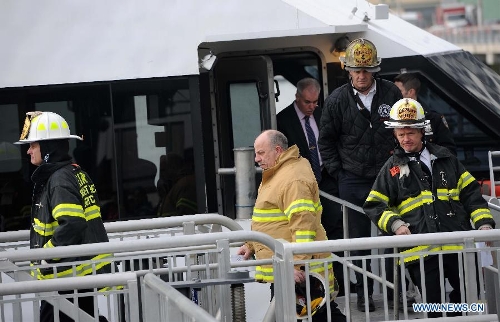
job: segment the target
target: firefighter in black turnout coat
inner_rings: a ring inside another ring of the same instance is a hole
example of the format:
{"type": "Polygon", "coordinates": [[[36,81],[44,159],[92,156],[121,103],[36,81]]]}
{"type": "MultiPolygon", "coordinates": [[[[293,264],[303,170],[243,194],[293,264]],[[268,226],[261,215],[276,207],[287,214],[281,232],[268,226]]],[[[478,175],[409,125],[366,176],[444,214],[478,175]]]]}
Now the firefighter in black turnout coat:
{"type": "MultiPolygon", "coordinates": [[[[495,223],[486,202],[481,195],[479,184],[475,179],[449,150],[440,146],[424,142],[424,130],[428,123],[421,105],[413,99],[405,98],[393,105],[390,114],[390,120],[385,122],[387,128],[392,128],[398,143],[393,156],[383,166],[363,207],[365,212],[380,230],[388,234],[403,235],[426,233],[492,229],[495,223]]],[[[438,256],[425,256],[424,268],[427,303],[441,303],[441,292],[438,256]]],[[[414,282],[421,288],[421,275],[418,255],[410,256],[413,252],[426,251],[456,250],[463,248],[462,245],[448,245],[424,245],[402,250],[402,254],[409,254],[404,260],[414,282]]],[[[445,254],[443,259],[444,273],[453,289],[449,296],[452,303],[461,303],[459,268],[458,254],[445,254]]],[[[428,317],[439,317],[441,313],[431,312],[428,317]]]]}
{"type": "MultiPolygon", "coordinates": [[[[69,138],[82,140],[79,136],[71,135],[68,124],[60,115],[50,112],[28,112],[23,131],[17,144],[30,144],[28,152],[32,164],[37,166],[31,178],[34,183],[34,187],[31,214],[30,248],[51,248],[60,246],[107,242],[108,238],[101,218],[98,195],[94,185],[87,173],[82,170],[78,165],[72,163],[69,153],[69,138]]],[[[110,254],[98,254],[93,256],[77,256],[73,258],[47,259],[40,262],[33,262],[38,267],[31,272],[37,279],[48,279],[90,275],[111,272],[111,265],[109,261],[110,254]],[[51,265],[75,261],[89,261],[73,266],[57,265],[54,269],[51,265]]],[[[52,305],[42,300],[40,312],[40,321],[54,321],[54,311],[52,305]]],[[[79,307],[94,317],[93,297],[79,297],[78,302],[79,307]]],[[[66,314],[60,313],[60,321],[73,321],[66,314]]],[[[100,321],[106,321],[101,316],[100,321]]]]}

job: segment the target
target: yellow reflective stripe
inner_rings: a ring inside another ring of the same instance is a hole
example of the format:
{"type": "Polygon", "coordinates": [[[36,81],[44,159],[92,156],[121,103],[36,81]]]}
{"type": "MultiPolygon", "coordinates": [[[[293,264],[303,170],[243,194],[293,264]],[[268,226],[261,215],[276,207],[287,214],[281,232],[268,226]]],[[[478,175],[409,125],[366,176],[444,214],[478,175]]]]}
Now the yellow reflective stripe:
{"type": "MultiPolygon", "coordinates": [[[[53,244],[51,239],[42,247],[45,248],[54,248],[55,246],[53,244]]],[[[60,258],[53,258],[52,260],[56,261],[60,261],[60,258]]]]}
{"type": "Polygon", "coordinates": [[[124,286],[116,286],[114,287],[105,287],[98,290],[100,292],[108,292],[114,290],[120,290],[124,288],[124,286]]]}
{"type": "Polygon", "coordinates": [[[424,205],[424,203],[433,203],[432,192],[425,190],[415,197],[411,197],[402,202],[400,205],[398,205],[397,209],[400,215],[403,215],[415,209],[424,205]]]}
{"type": "Polygon", "coordinates": [[[33,227],[34,231],[40,235],[45,236],[52,236],[54,233],[55,229],[59,226],[57,222],[45,223],[41,222],[38,218],[34,218],[34,223],[33,227]]]}
{"type": "Polygon", "coordinates": [[[45,248],[53,248],[55,247],[52,242],[52,240],[50,240],[42,247],[45,248]]]}
{"type": "Polygon", "coordinates": [[[425,245],[421,246],[417,246],[407,250],[402,251],[401,253],[408,254],[408,253],[423,252],[429,252],[429,254],[418,255],[406,257],[404,258],[404,262],[406,263],[417,260],[422,256],[425,257],[429,255],[432,255],[431,252],[435,252],[443,250],[460,250],[464,249],[463,245],[451,244],[444,244],[446,245],[437,246],[425,245]]]}
{"type": "Polygon", "coordinates": [[[57,219],[62,216],[66,216],[79,217],[83,219],[85,219],[85,217],[83,209],[81,205],[71,204],[58,204],[52,211],[52,216],[56,219],[57,219]]]}
{"type": "Polygon", "coordinates": [[[176,206],[177,207],[182,207],[182,206],[194,211],[195,213],[197,210],[197,203],[192,201],[192,200],[185,198],[181,198],[177,201],[176,206]]]}
{"type": "Polygon", "coordinates": [[[101,217],[100,212],[100,207],[96,205],[94,205],[85,209],[84,213],[85,215],[86,220],[89,221],[96,218],[100,218],[101,217]]]}
{"type": "MultiPolygon", "coordinates": [[[[94,263],[85,262],[76,266],[74,269],[73,267],[56,273],[56,276],[52,273],[53,274],[47,274],[43,275],[39,268],[37,269],[38,273],[38,279],[52,279],[56,277],[59,278],[69,277],[74,276],[85,276],[93,273],[94,263]]],[[[90,260],[94,261],[112,257],[112,254],[101,254],[94,257],[90,260]]],[[[95,272],[107,265],[112,263],[107,261],[103,262],[95,263],[95,272]]]]}
{"type": "Polygon", "coordinates": [[[293,214],[299,212],[303,211],[316,212],[321,205],[320,202],[315,203],[311,200],[307,199],[299,199],[294,201],[289,205],[289,206],[284,212],[287,216],[290,219],[293,214]]]}
{"type": "Polygon", "coordinates": [[[459,196],[460,192],[458,188],[457,190],[456,188],[454,189],[450,189],[449,192],[451,199],[458,201],[459,200],[459,196]]]}
{"type": "Polygon", "coordinates": [[[288,221],[288,218],[284,215],[286,214],[282,213],[280,209],[262,209],[254,208],[254,211],[252,216],[252,220],[258,222],[263,222],[284,221],[288,221]]]}
{"type": "Polygon", "coordinates": [[[459,193],[458,189],[452,189],[448,190],[448,189],[439,188],[438,190],[437,188],[437,197],[439,200],[448,201],[451,199],[454,200],[458,201],[459,199],[459,193]]]}
{"type": "Polygon", "coordinates": [[[458,188],[460,191],[462,190],[475,180],[473,176],[467,171],[465,171],[460,177],[457,184],[458,188]]]}
{"type": "Polygon", "coordinates": [[[314,231],[296,231],[295,234],[296,242],[307,242],[314,241],[316,236],[316,232],[314,231]]]}
{"type": "MultiPolygon", "coordinates": [[[[423,246],[417,246],[401,252],[403,254],[419,252],[426,252],[424,251],[431,252],[439,251],[441,250],[441,246],[422,245],[423,246]]],[[[430,254],[424,254],[422,255],[417,255],[406,257],[404,259],[405,264],[406,263],[417,260],[422,256],[425,257],[429,255],[430,254]]]]}
{"type": "Polygon", "coordinates": [[[479,208],[471,213],[471,219],[473,223],[475,223],[480,220],[483,219],[493,219],[493,217],[489,209],[487,208],[479,208]]]}
{"type": "Polygon", "coordinates": [[[261,281],[269,282],[273,282],[274,281],[273,268],[271,267],[267,267],[257,266],[256,268],[255,279],[261,281]]]}
{"type": "Polygon", "coordinates": [[[436,195],[439,200],[448,201],[449,199],[448,189],[438,188],[436,191],[436,195]]]}
{"type": "Polygon", "coordinates": [[[51,130],[59,130],[60,128],[57,122],[53,121],[52,122],[51,121],[49,125],[50,129],[51,130]]]}
{"type": "Polygon", "coordinates": [[[447,245],[442,245],[441,248],[443,250],[460,250],[464,249],[464,247],[463,245],[449,244],[445,244],[447,245]]]}
{"type": "Polygon", "coordinates": [[[372,190],[366,200],[367,201],[381,201],[385,204],[388,204],[389,200],[388,196],[385,195],[377,191],[373,190],[372,190]]]}
{"type": "Polygon", "coordinates": [[[399,216],[398,214],[392,211],[388,210],[387,210],[383,212],[380,218],[377,223],[378,227],[384,231],[388,232],[387,228],[387,225],[390,219],[395,216],[399,216]]]}
{"type": "MultiPolygon", "coordinates": [[[[315,264],[311,263],[310,270],[310,271],[320,273],[324,272],[324,264],[322,263],[317,263],[315,264]]],[[[332,269],[333,267],[332,263],[330,263],[327,265],[327,269],[332,269]]]]}

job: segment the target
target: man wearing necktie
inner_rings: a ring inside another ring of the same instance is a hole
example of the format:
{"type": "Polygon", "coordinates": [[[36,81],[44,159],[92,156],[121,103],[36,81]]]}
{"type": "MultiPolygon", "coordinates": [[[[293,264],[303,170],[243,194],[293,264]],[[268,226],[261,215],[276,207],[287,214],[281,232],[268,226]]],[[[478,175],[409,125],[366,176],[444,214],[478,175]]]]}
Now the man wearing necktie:
{"type": "MultiPolygon", "coordinates": [[[[304,78],[297,83],[297,89],[294,102],[277,114],[277,129],[287,137],[289,145],[297,145],[301,156],[305,157],[310,163],[318,183],[320,190],[324,191],[330,194],[338,197],[338,189],[337,184],[323,167],[320,152],[318,148],[317,142],[319,131],[318,127],[321,115],[321,110],[318,106],[321,87],[318,81],[313,78],[304,78]]],[[[329,240],[339,239],[343,239],[343,226],[341,209],[339,205],[321,196],[319,197],[323,207],[323,213],[321,219],[322,224],[326,231],[329,240]]],[[[333,262],[334,269],[340,288],[339,295],[343,296],[343,275],[342,266],[337,262],[333,262]]],[[[342,252],[334,254],[339,256],[343,256],[342,252]]]]}

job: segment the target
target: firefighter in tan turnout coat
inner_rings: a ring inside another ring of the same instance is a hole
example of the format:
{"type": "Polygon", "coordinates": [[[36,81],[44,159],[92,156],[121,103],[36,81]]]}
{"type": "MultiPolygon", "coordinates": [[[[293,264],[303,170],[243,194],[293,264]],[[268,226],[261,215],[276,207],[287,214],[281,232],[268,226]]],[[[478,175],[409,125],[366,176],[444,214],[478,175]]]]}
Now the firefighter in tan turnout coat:
{"type": "MultiPolygon", "coordinates": [[[[259,135],[254,143],[255,153],[255,160],[263,170],[262,179],[252,217],[252,230],[265,233],[276,239],[281,239],[291,242],[305,242],[327,240],[326,234],[321,222],[322,207],[319,198],[319,190],[314,174],[308,161],[299,155],[299,151],[296,145],[288,148],[287,139],[280,131],[268,130],[259,135]]],[[[273,252],[261,243],[248,242],[239,249],[238,253],[247,259],[254,253],[257,259],[267,259],[273,257],[273,252]]],[[[337,307],[337,304],[333,301],[338,291],[336,285],[331,263],[328,263],[328,280],[331,302],[331,313],[332,321],[345,321],[345,317],[337,307]]],[[[264,266],[257,266],[255,276],[258,281],[272,283],[274,282],[273,266],[269,265],[264,266]]],[[[331,253],[321,253],[310,255],[295,255],[295,260],[319,259],[330,258],[331,253]]],[[[325,277],[323,262],[311,262],[310,271],[325,277]]],[[[294,277],[297,284],[303,283],[306,278],[304,271],[297,265],[294,272],[294,277]]],[[[326,320],[326,309],[314,311],[313,321],[326,320]]],[[[273,283],[271,289],[273,295],[273,283]]]]}

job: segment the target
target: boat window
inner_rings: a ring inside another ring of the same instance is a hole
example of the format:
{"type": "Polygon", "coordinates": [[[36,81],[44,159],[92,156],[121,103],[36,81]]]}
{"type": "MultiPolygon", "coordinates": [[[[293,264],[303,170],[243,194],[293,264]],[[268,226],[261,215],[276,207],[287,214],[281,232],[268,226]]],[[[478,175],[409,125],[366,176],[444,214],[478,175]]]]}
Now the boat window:
{"type": "Polygon", "coordinates": [[[233,142],[233,147],[252,147],[255,139],[261,131],[260,108],[259,96],[256,83],[233,83],[229,85],[232,124],[233,142]]]}
{"type": "Polygon", "coordinates": [[[70,140],[70,156],[89,174],[97,188],[103,221],[111,221],[125,219],[176,215],[197,213],[197,204],[194,172],[193,133],[191,117],[192,93],[199,89],[195,81],[191,87],[187,77],[164,79],[120,81],[97,84],[76,84],[0,90],[0,109],[2,116],[0,151],[0,231],[29,229],[32,186],[31,175],[36,168],[31,164],[27,153],[28,145],[13,145],[19,138],[26,112],[35,110],[56,112],[65,118],[69,125],[72,134],[82,136],[84,141],[70,140]]]}
{"type": "Polygon", "coordinates": [[[477,124],[463,114],[459,113],[456,109],[443,99],[440,96],[424,78],[420,77],[422,85],[418,98],[419,102],[428,110],[432,110],[443,115],[452,134],[457,147],[457,157],[467,169],[480,179],[487,176],[488,168],[488,151],[498,144],[477,124]]]}
{"type": "Polygon", "coordinates": [[[121,205],[120,218],[141,218],[193,214],[197,213],[196,192],[194,174],[194,165],[190,91],[187,78],[176,79],[112,84],[114,119],[114,139],[116,151],[116,166],[119,179],[121,205]]]}

